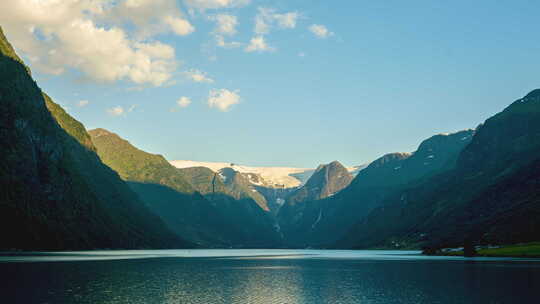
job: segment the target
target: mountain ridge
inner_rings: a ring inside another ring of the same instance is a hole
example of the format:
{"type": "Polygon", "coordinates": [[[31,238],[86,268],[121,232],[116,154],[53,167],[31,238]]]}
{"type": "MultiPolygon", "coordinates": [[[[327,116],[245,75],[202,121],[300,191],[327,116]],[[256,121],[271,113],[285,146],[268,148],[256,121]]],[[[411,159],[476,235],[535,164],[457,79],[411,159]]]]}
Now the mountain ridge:
{"type": "Polygon", "coordinates": [[[457,157],[454,169],[399,191],[388,197],[384,203],[367,217],[357,223],[341,241],[335,245],[340,248],[345,247],[361,248],[377,246],[405,248],[410,247],[425,247],[427,252],[434,252],[443,247],[460,247],[466,243],[485,244],[505,244],[517,242],[537,241],[540,234],[540,193],[537,186],[540,182],[539,166],[540,136],[540,94],[535,90],[491,117],[478,127],[471,141],[457,157]]]}
{"type": "Polygon", "coordinates": [[[241,174],[231,169],[226,178],[203,167],[196,167],[180,169],[173,166],[161,155],[149,153],[139,149],[113,132],[102,129],[88,131],[103,162],[115,170],[146,203],[148,207],[165,221],[178,235],[202,246],[223,248],[234,247],[246,247],[277,246],[280,237],[275,230],[270,216],[265,213],[268,209],[262,196],[256,196],[251,190],[250,185],[241,174]]]}
{"type": "Polygon", "coordinates": [[[83,125],[68,114],[37,86],[31,75],[30,70],[17,55],[0,28],[0,126],[0,151],[3,162],[0,168],[0,180],[3,190],[0,194],[0,233],[2,238],[1,249],[50,250],[114,248],[180,248],[193,245],[175,236],[158,217],[153,215],[113,170],[101,163],[83,125]]]}
{"type": "MultiPolygon", "coordinates": [[[[277,188],[295,188],[300,186],[307,181],[315,169],[311,168],[281,167],[267,167],[247,166],[226,162],[204,162],[185,160],[175,160],[170,161],[172,165],[178,168],[205,167],[217,172],[224,168],[231,168],[241,173],[251,173],[260,175],[266,182],[268,187],[277,188]]],[[[353,174],[357,174],[359,170],[363,169],[366,165],[358,165],[360,166],[347,167],[347,170],[353,174]]]]}
{"type": "Polygon", "coordinates": [[[288,227],[289,235],[289,240],[292,246],[301,247],[326,247],[330,246],[346,233],[351,226],[368,214],[382,202],[386,196],[410,183],[423,179],[452,167],[458,154],[471,138],[469,135],[473,134],[474,130],[466,130],[446,135],[442,134],[435,135],[421,142],[414,153],[392,153],[386,154],[370,163],[367,167],[360,171],[347,187],[332,196],[320,200],[302,201],[294,205],[290,204],[285,208],[281,208],[278,218],[279,224],[288,227]]]}

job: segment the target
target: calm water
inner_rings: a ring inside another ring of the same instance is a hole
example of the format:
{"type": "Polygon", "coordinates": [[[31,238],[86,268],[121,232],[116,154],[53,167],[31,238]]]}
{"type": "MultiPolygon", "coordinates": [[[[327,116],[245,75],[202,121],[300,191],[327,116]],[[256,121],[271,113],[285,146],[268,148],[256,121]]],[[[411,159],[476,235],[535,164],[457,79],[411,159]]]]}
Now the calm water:
{"type": "Polygon", "coordinates": [[[540,260],[500,259],[479,258],[473,259],[430,257],[421,256],[415,252],[369,251],[265,250],[160,250],[154,251],[105,251],[37,254],[21,256],[0,255],[1,303],[194,303],[198,304],[225,303],[283,304],[302,303],[312,304],[327,303],[540,303],[540,260]]]}

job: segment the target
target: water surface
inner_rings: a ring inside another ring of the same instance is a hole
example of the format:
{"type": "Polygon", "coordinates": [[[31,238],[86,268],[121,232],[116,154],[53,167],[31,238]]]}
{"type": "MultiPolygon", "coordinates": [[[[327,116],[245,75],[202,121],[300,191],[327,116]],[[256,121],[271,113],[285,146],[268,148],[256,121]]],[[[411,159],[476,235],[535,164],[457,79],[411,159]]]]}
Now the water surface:
{"type": "Polygon", "coordinates": [[[170,303],[217,304],[234,303],[275,304],[362,303],[537,303],[540,290],[540,260],[535,259],[428,257],[413,251],[340,251],[318,250],[152,250],[148,251],[97,251],[58,253],[6,254],[0,255],[0,272],[3,303],[170,303]]]}

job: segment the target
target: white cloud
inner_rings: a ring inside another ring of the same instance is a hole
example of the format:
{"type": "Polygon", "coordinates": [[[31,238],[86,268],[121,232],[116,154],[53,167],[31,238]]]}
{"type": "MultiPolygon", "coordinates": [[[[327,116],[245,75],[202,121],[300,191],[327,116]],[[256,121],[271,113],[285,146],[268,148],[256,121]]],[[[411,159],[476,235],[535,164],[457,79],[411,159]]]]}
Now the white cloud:
{"type": "Polygon", "coordinates": [[[190,98],[184,96],[182,97],[176,101],[177,105],[182,108],[185,108],[189,106],[192,102],[190,98]]]}
{"type": "Polygon", "coordinates": [[[190,22],[184,19],[170,16],[166,16],[168,17],[165,17],[164,22],[168,24],[175,33],[182,36],[188,35],[195,31],[195,29],[191,24],[190,22]]]}
{"type": "Polygon", "coordinates": [[[87,100],[80,100],[77,104],[78,107],[84,107],[88,105],[89,103],[89,101],[87,100]]]}
{"type": "MultiPolygon", "coordinates": [[[[116,2],[109,0],[104,0],[108,14],[104,15],[107,21],[126,23],[135,25],[138,33],[141,37],[146,37],[169,30],[181,36],[190,35],[195,29],[193,26],[184,16],[177,5],[176,0],[128,0],[121,2],[116,2]]],[[[90,0],[73,0],[76,1],[92,1],[90,0]]]]}
{"type": "Polygon", "coordinates": [[[257,15],[255,17],[255,25],[254,32],[259,35],[264,35],[269,33],[273,27],[277,26],[278,28],[285,29],[291,29],[296,27],[297,21],[300,16],[299,12],[291,12],[280,14],[281,13],[276,13],[275,9],[263,7],[259,7],[257,15]]]}
{"type": "Polygon", "coordinates": [[[236,104],[240,103],[240,96],[238,95],[238,91],[230,91],[226,89],[214,90],[216,89],[210,91],[208,101],[208,106],[211,108],[216,108],[223,112],[229,111],[232,106],[236,104]]]}
{"type": "Polygon", "coordinates": [[[226,8],[239,7],[244,6],[250,4],[251,0],[186,0],[184,1],[187,6],[200,11],[204,11],[208,9],[217,9],[226,8]]]}
{"type": "Polygon", "coordinates": [[[102,82],[110,82],[125,80],[140,85],[160,86],[169,83],[178,65],[173,47],[151,39],[156,34],[168,31],[181,35],[186,35],[194,30],[178,8],[175,0],[128,0],[121,2],[109,0],[98,1],[88,0],[71,0],[61,1],[57,0],[39,1],[1,0],[0,5],[0,19],[6,34],[21,54],[30,59],[32,66],[45,73],[59,75],[70,69],[78,69],[86,78],[102,82]]]}
{"type": "Polygon", "coordinates": [[[133,111],[136,109],[134,108],[138,108],[137,107],[136,103],[135,105],[131,105],[128,109],[127,111],[128,113],[133,111]]]}
{"type": "Polygon", "coordinates": [[[253,52],[258,51],[256,52],[274,51],[275,49],[267,44],[265,40],[264,36],[256,36],[251,39],[249,44],[245,49],[246,52],[253,52]]]}
{"type": "Polygon", "coordinates": [[[238,26],[238,20],[236,16],[225,14],[218,14],[220,15],[212,16],[210,20],[214,20],[216,23],[216,27],[214,31],[214,32],[218,34],[229,35],[233,35],[237,33],[236,27],[238,26]]]}
{"type": "Polygon", "coordinates": [[[334,33],[328,30],[326,26],[322,25],[314,24],[309,27],[309,30],[318,37],[323,39],[328,37],[334,35],[334,33]]]}
{"type": "Polygon", "coordinates": [[[208,77],[206,73],[195,69],[192,69],[186,72],[185,71],[185,75],[191,80],[195,82],[202,83],[213,83],[214,81],[212,78],[208,77]]]}
{"type": "Polygon", "coordinates": [[[107,109],[107,113],[112,116],[120,116],[125,114],[125,112],[124,108],[120,106],[117,106],[109,109],[107,109]]]}
{"type": "Polygon", "coordinates": [[[142,51],[146,54],[150,56],[155,58],[166,59],[173,59],[175,56],[175,52],[174,48],[166,44],[159,42],[155,42],[151,44],[141,43],[134,43],[134,47],[142,51]]]}

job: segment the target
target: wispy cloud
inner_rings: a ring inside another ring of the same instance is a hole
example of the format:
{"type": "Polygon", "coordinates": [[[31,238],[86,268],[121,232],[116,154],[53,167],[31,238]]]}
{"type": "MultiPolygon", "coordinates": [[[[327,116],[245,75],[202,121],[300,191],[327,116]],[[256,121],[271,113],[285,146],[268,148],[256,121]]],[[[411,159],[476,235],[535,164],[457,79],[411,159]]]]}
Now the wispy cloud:
{"type": "Polygon", "coordinates": [[[298,12],[288,12],[290,13],[280,14],[274,14],[274,18],[277,22],[278,26],[285,29],[290,28],[295,28],[297,23],[297,20],[300,16],[298,12]]]}
{"type": "Polygon", "coordinates": [[[255,35],[250,41],[250,43],[243,49],[247,52],[258,52],[275,51],[276,49],[268,45],[264,36],[270,33],[272,29],[276,27],[282,29],[292,29],[296,27],[298,18],[300,18],[300,14],[298,12],[276,13],[276,9],[264,7],[259,7],[257,15],[255,17],[255,23],[253,31],[254,31],[255,35]]]}
{"type": "Polygon", "coordinates": [[[334,35],[334,33],[328,30],[328,29],[326,26],[318,24],[314,24],[309,27],[309,29],[310,31],[319,38],[320,38],[324,39],[334,35]]]}
{"type": "Polygon", "coordinates": [[[207,73],[195,69],[191,69],[191,70],[184,72],[187,78],[195,82],[200,83],[213,83],[214,81],[213,79],[207,76],[207,73]]]}
{"type": "Polygon", "coordinates": [[[210,19],[216,22],[216,27],[214,30],[215,33],[225,35],[235,35],[237,32],[236,26],[237,27],[239,23],[237,17],[232,15],[226,14],[217,14],[219,15],[211,16],[210,19]]]}
{"type": "Polygon", "coordinates": [[[112,116],[119,117],[117,116],[121,116],[125,114],[125,111],[123,107],[121,106],[117,106],[109,109],[107,109],[107,113],[112,116]]]}
{"type": "Polygon", "coordinates": [[[243,44],[244,43],[233,41],[226,42],[224,37],[220,35],[216,35],[216,45],[223,48],[228,48],[228,49],[241,47],[243,44]]]}
{"type": "Polygon", "coordinates": [[[178,98],[177,102],[176,102],[179,107],[184,108],[189,106],[192,102],[190,98],[184,96],[179,99],[178,98]]]}
{"type": "Polygon", "coordinates": [[[292,29],[296,27],[298,18],[300,18],[300,14],[298,12],[276,13],[275,9],[264,7],[259,7],[257,15],[255,17],[255,25],[254,30],[255,34],[259,35],[263,35],[267,34],[275,27],[283,29],[292,29]]]}
{"type": "Polygon", "coordinates": [[[252,0],[185,0],[185,5],[193,9],[199,10],[199,11],[203,12],[210,9],[221,9],[226,8],[241,7],[250,4],[252,0]]]}
{"type": "Polygon", "coordinates": [[[171,112],[176,112],[181,109],[186,108],[191,105],[192,101],[189,97],[183,96],[182,95],[176,102],[175,106],[170,109],[171,112]]]}
{"type": "Polygon", "coordinates": [[[79,100],[81,101],[77,102],[77,106],[80,107],[84,107],[88,105],[89,103],[89,101],[87,100],[79,100]]]}

